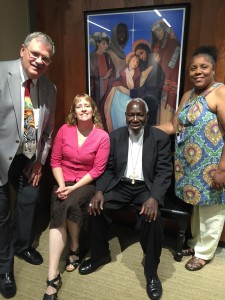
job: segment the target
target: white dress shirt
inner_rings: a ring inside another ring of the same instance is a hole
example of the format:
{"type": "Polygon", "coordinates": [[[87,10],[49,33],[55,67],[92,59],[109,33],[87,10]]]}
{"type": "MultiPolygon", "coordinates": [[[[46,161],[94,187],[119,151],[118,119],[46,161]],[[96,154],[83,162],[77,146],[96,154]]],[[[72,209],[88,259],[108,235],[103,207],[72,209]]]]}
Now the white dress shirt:
{"type": "Polygon", "coordinates": [[[133,134],[133,133],[130,129],[129,132],[129,141],[128,154],[127,165],[125,171],[124,176],[133,180],[144,180],[143,174],[142,163],[143,142],[143,138],[144,130],[141,130],[139,134],[137,135],[133,134]]]}

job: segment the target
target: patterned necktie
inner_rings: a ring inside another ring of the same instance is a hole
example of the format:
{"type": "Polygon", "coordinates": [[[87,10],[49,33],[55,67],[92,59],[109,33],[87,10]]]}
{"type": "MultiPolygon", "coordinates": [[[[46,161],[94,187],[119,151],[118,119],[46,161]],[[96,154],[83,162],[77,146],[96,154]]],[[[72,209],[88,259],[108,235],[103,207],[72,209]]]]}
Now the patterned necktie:
{"type": "Polygon", "coordinates": [[[36,151],[36,134],[34,118],[33,106],[31,101],[30,94],[30,85],[32,81],[33,80],[29,79],[26,82],[25,88],[24,103],[24,129],[23,150],[23,154],[30,159],[32,158],[36,151]]]}

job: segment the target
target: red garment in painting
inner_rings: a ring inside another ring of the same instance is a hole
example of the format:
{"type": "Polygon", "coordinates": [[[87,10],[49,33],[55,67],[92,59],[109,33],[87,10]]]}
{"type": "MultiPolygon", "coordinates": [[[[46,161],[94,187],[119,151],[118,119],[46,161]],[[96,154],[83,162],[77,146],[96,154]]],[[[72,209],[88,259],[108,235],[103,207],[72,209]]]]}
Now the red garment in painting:
{"type": "Polygon", "coordinates": [[[95,52],[92,52],[90,56],[90,82],[91,96],[95,101],[99,109],[101,104],[103,96],[104,96],[108,88],[110,88],[115,78],[115,69],[109,54],[105,53],[103,55],[99,55],[95,52]],[[111,75],[107,78],[109,79],[104,79],[104,77],[109,69],[113,70],[112,71],[111,75]]]}
{"type": "Polygon", "coordinates": [[[102,55],[96,54],[97,58],[97,63],[99,72],[99,76],[103,78],[103,84],[101,88],[102,88],[102,91],[100,91],[100,94],[104,95],[107,89],[108,81],[109,80],[104,78],[104,77],[106,74],[108,69],[107,66],[106,60],[104,55],[102,55]]]}
{"type": "MultiPolygon", "coordinates": [[[[133,69],[132,82],[132,86],[130,86],[127,78],[127,74],[128,66],[126,66],[128,65],[124,66],[120,72],[120,76],[118,80],[117,80],[113,83],[113,87],[118,86],[122,86],[129,89],[136,88],[140,86],[140,79],[141,73],[139,67],[133,69]]],[[[130,70],[129,72],[131,72],[130,70]]]]}
{"type": "Polygon", "coordinates": [[[180,59],[180,46],[176,38],[171,38],[169,34],[166,37],[166,42],[164,42],[164,48],[160,47],[160,41],[156,43],[153,49],[153,52],[158,54],[159,56],[159,62],[165,74],[165,80],[163,88],[163,92],[167,94],[165,106],[169,105],[173,108],[175,109],[176,107],[177,88],[178,82],[179,63],[180,59]]]}

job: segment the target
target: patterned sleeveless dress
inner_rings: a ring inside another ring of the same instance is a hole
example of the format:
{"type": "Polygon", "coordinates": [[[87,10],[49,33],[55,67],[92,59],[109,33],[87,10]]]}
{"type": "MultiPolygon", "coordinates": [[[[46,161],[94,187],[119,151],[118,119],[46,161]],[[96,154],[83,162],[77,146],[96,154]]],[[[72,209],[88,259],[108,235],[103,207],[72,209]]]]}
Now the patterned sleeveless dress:
{"type": "Polygon", "coordinates": [[[220,159],[225,139],[225,133],[222,127],[219,123],[216,114],[211,111],[208,106],[205,97],[213,90],[223,83],[216,83],[203,94],[193,99],[191,98],[195,90],[192,90],[190,98],[183,107],[178,115],[179,124],[177,128],[175,159],[175,175],[176,183],[175,187],[177,196],[184,201],[193,205],[206,205],[225,204],[225,190],[219,191],[212,188],[212,178],[220,159]]]}

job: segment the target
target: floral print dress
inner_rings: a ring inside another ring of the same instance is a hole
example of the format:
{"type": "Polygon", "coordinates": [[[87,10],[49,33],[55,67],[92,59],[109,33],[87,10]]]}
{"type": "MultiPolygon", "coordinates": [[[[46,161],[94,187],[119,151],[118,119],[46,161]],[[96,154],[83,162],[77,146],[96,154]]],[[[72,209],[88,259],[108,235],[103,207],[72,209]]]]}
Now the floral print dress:
{"type": "Polygon", "coordinates": [[[178,124],[176,138],[175,165],[176,193],[177,196],[184,201],[193,205],[204,205],[225,204],[225,190],[218,191],[212,188],[212,179],[215,171],[220,160],[225,138],[225,134],[223,129],[218,120],[217,115],[210,110],[207,104],[205,97],[213,90],[223,83],[216,83],[203,94],[193,99],[194,90],[192,91],[189,99],[183,107],[178,115],[178,124]]]}

